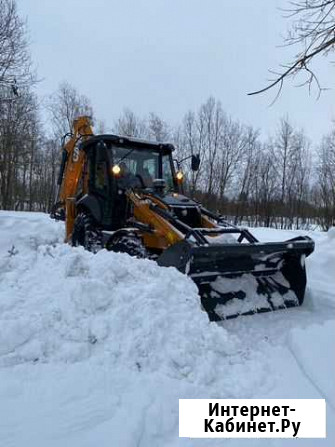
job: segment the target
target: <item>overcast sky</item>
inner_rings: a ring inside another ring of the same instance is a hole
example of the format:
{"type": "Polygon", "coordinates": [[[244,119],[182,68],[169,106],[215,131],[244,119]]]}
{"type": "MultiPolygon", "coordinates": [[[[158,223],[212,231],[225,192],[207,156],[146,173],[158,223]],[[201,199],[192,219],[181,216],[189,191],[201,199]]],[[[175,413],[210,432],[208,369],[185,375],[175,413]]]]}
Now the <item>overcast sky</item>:
{"type": "Polygon", "coordinates": [[[276,130],[280,116],[288,115],[295,126],[304,127],[309,137],[316,143],[330,129],[331,121],[335,119],[335,95],[334,76],[335,66],[323,59],[315,66],[323,86],[333,88],[323,93],[320,99],[316,101],[316,92],[310,97],[306,88],[295,88],[292,82],[287,83],[280,97],[274,105],[269,107],[276,91],[260,96],[248,97],[247,92],[263,87],[269,77],[268,68],[277,68],[279,63],[289,61],[292,49],[279,48],[287,28],[287,23],[278,8],[287,4],[286,0],[52,0],[17,0],[21,15],[27,18],[32,46],[33,61],[42,80],[36,88],[41,97],[53,92],[61,81],[66,80],[91,99],[98,118],[103,119],[107,127],[111,127],[117,116],[127,107],[143,117],[153,111],[172,124],[177,123],[189,109],[194,110],[211,95],[220,100],[226,112],[245,123],[260,128],[264,137],[276,130]]]}

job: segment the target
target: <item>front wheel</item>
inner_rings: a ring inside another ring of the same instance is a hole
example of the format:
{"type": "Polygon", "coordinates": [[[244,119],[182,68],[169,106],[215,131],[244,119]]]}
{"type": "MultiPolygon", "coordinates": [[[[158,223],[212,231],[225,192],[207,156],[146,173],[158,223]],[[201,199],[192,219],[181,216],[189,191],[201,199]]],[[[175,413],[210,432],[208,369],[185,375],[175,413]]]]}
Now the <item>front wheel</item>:
{"type": "Polygon", "coordinates": [[[139,258],[146,258],[148,255],[146,249],[143,244],[140,238],[135,234],[132,233],[128,234],[123,234],[114,238],[106,244],[106,248],[111,251],[122,253],[126,253],[132,256],[139,258]]]}
{"type": "Polygon", "coordinates": [[[80,212],[75,219],[74,228],[72,236],[72,246],[82,246],[89,251],[96,253],[98,251],[102,248],[102,241],[101,232],[97,228],[94,221],[93,217],[89,213],[85,212],[80,212]]]}

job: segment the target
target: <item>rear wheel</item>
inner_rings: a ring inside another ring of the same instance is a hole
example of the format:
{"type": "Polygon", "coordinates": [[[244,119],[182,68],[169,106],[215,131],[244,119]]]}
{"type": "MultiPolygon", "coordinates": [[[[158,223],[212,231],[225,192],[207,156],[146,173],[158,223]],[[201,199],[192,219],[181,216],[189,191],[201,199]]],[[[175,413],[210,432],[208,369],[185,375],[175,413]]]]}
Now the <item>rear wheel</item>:
{"type": "Polygon", "coordinates": [[[102,238],[101,233],[96,227],[93,217],[89,213],[85,212],[80,212],[75,219],[74,228],[72,236],[72,245],[77,246],[82,246],[89,251],[94,252],[94,253],[98,251],[102,248],[102,238]]]}

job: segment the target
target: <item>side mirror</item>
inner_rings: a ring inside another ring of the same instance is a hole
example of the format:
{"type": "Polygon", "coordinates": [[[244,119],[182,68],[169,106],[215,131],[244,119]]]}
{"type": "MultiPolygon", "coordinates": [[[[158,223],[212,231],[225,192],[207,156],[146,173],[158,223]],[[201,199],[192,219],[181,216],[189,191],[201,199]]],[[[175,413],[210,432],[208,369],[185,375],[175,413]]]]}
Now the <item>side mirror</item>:
{"type": "Polygon", "coordinates": [[[196,154],[198,155],[192,155],[191,160],[191,167],[192,171],[198,171],[200,164],[200,154],[196,154]]]}

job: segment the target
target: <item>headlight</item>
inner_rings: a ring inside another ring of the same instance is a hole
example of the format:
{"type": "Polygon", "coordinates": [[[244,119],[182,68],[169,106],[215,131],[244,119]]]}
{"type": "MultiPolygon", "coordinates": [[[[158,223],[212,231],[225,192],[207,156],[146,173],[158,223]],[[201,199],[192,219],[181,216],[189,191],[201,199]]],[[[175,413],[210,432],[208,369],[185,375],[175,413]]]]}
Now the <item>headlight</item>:
{"type": "Polygon", "coordinates": [[[120,175],[121,170],[120,166],[116,164],[117,165],[113,165],[112,170],[113,175],[117,176],[120,175]]]}
{"type": "Polygon", "coordinates": [[[176,174],[177,181],[180,183],[183,182],[184,175],[182,171],[178,171],[176,174]]]}

